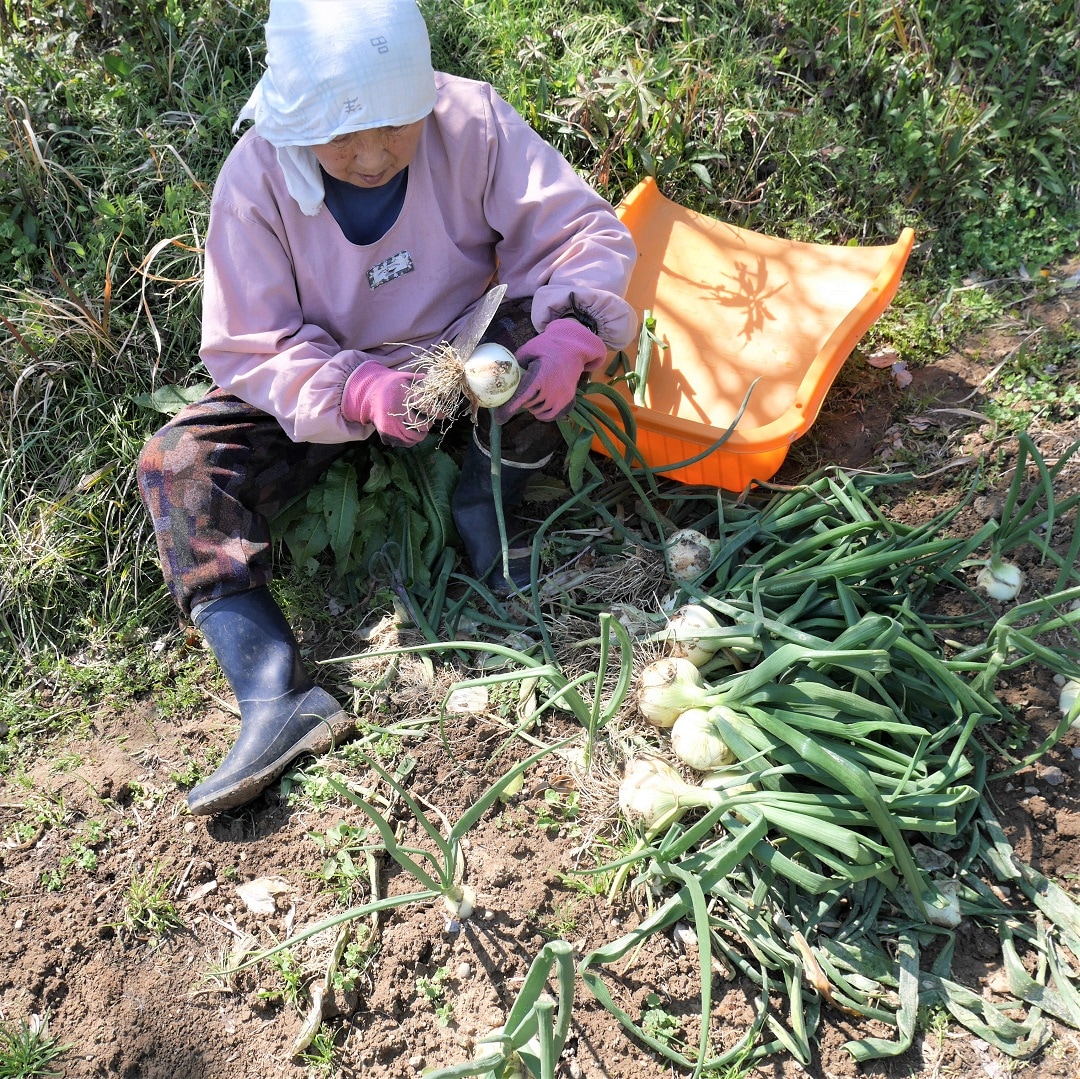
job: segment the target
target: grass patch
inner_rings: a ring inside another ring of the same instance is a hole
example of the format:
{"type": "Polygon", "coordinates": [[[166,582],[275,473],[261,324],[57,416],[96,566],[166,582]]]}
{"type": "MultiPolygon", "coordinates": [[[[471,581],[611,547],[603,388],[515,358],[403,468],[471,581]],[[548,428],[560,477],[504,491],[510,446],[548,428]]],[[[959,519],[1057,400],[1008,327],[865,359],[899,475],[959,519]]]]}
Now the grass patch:
{"type": "MultiPolygon", "coordinates": [[[[780,236],[838,244],[888,242],[910,224],[919,242],[899,294],[868,340],[915,365],[939,355],[1012,302],[1041,288],[1041,271],[1077,253],[1080,33],[1071,1],[980,4],[921,0],[901,8],[850,7],[843,14],[816,0],[746,6],[725,2],[648,13],[626,0],[568,10],[548,0],[425,3],[438,67],[489,81],[613,203],[651,172],[669,196],[703,212],[780,236]]],[[[0,542],[0,764],[118,698],[155,694],[166,711],[183,710],[196,699],[146,654],[150,642],[167,640],[167,653],[185,652],[134,479],[139,448],[170,411],[207,381],[198,357],[202,246],[214,179],[234,140],[232,121],[262,69],[265,5],[147,0],[124,10],[30,0],[9,13],[0,36],[0,78],[6,90],[0,128],[0,432],[0,507],[5,525],[0,542]]],[[[1001,374],[992,418],[1002,427],[1023,428],[1037,418],[1076,416],[1076,338],[1065,329],[1032,342],[1001,374]]],[[[390,593],[357,591],[304,556],[282,589],[290,609],[325,609],[325,592],[344,589],[346,603],[393,604],[390,593]]]]}
{"type": "Polygon", "coordinates": [[[0,1024],[0,1076],[9,1079],[44,1079],[64,1074],[53,1066],[74,1046],[61,1044],[49,1034],[47,1015],[42,1016],[34,1015],[28,1020],[20,1019],[17,1023],[7,1022],[0,1024]]]}

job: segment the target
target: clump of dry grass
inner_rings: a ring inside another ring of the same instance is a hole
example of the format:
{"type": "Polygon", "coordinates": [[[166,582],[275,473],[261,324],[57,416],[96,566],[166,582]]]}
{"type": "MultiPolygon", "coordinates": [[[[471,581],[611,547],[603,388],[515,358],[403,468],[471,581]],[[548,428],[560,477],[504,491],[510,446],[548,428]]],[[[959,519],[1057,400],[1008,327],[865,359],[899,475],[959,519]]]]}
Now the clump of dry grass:
{"type": "Polygon", "coordinates": [[[628,543],[617,556],[597,561],[593,556],[579,558],[571,565],[553,575],[545,591],[570,593],[582,589],[587,595],[589,602],[611,609],[621,608],[636,609],[644,612],[661,610],[661,596],[670,586],[662,554],[638,544],[628,543]]]}
{"type": "Polygon", "coordinates": [[[405,628],[388,615],[358,633],[366,649],[351,660],[348,678],[360,697],[366,697],[377,707],[390,703],[394,721],[404,726],[435,714],[458,676],[451,666],[441,663],[433,665],[421,655],[401,650],[425,643],[421,634],[405,628]]]}

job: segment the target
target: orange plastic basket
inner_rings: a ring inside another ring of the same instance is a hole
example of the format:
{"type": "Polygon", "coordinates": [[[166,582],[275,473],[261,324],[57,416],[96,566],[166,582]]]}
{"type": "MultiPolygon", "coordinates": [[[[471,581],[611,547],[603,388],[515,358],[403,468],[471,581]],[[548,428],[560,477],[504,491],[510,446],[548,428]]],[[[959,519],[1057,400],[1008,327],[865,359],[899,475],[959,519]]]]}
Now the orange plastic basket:
{"type": "MultiPolygon", "coordinates": [[[[684,482],[741,491],[755,481],[768,481],[781,466],[791,443],[814,423],[827,392],[851,350],[893,299],[913,244],[913,231],[906,228],[892,246],[831,246],[777,239],[742,229],[682,207],[664,197],[650,177],[637,186],[616,209],[636,241],[640,256],[626,296],[641,317],[651,310],[663,348],[655,348],[646,382],[645,406],[634,406],[629,386],[615,377],[622,371],[599,372],[593,378],[610,381],[627,402],[636,424],[635,442],[647,464],[657,470],[701,454],[725,434],[753,385],[745,412],[724,444],[697,462],[663,473],[684,482]]],[[[601,396],[592,397],[620,425],[618,409],[601,396]]],[[[626,350],[630,370],[635,362],[636,344],[626,350]]]]}

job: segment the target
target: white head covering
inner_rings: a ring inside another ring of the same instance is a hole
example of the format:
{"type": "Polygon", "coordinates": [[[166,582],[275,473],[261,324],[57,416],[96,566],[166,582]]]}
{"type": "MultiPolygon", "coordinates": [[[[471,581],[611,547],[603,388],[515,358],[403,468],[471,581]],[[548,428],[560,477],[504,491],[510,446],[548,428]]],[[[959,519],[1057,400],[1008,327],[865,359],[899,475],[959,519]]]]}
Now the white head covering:
{"type": "Polygon", "coordinates": [[[306,215],[317,214],[325,194],[317,161],[308,148],[345,133],[379,127],[405,125],[423,119],[434,107],[435,87],[427,28],[415,0],[272,0],[266,26],[267,68],[235,123],[253,118],[257,133],[276,147],[288,188],[306,215]]]}

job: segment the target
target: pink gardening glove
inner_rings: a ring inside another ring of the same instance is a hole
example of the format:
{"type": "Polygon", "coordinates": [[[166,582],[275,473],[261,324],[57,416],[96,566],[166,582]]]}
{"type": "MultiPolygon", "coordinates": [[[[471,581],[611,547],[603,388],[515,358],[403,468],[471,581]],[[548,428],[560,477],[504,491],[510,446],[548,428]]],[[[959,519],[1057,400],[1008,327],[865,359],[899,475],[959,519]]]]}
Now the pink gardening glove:
{"type": "Polygon", "coordinates": [[[584,372],[594,370],[604,362],[608,353],[604,342],[594,333],[575,319],[563,318],[552,322],[537,336],[517,349],[516,358],[525,369],[514,397],[495,411],[494,419],[501,424],[519,411],[528,411],[540,421],[551,422],[565,417],[571,409],[580,378],[584,372]]]}
{"type": "Polygon", "coordinates": [[[389,368],[374,360],[369,360],[360,364],[349,376],[345,384],[341,406],[342,413],[346,420],[374,425],[385,444],[392,446],[410,446],[418,444],[427,435],[428,425],[416,429],[406,424],[406,419],[416,419],[415,415],[406,417],[406,400],[414,381],[421,377],[417,372],[405,371],[389,368]]]}

